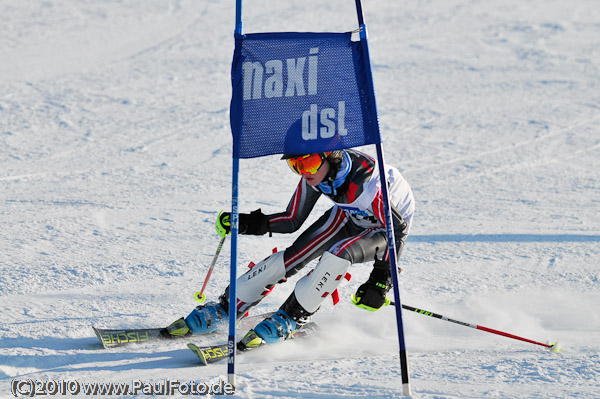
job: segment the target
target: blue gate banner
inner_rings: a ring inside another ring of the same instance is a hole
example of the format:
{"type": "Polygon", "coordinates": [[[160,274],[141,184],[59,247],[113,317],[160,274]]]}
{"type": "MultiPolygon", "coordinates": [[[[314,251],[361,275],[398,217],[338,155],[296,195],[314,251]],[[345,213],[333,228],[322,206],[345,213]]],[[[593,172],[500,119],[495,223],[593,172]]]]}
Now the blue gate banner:
{"type": "Polygon", "coordinates": [[[351,41],[352,32],[342,33],[261,33],[236,35],[232,72],[233,93],[231,102],[230,119],[233,137],[233,157],[238,158],[251,158],[274,154],[304,154],[336,150],[381,142],[377,119],[374,94],[369,87],[361,42],[351,41]]]}

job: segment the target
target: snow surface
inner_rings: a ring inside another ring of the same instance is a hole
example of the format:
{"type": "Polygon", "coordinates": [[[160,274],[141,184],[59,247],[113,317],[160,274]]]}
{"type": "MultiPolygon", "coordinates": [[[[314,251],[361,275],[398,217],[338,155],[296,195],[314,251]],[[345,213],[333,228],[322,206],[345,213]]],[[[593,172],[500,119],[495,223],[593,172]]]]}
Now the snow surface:
{"type": "MultiPolygon", "coordinates": [[[[219,210],[230,207],[231,143],[228,115],[234,20],[233,0],[139,0],[100,2],[81,0],[0,1],[0,397],[9,397],[12,379],[75,380],[82,382],[155,382],[167,379],[213,383],[226,378],[225,364],[197,368],[195,356],[180,343],[138,346],[112,350],[100,350],[90,327],[162,326],[190,312],[219,240],[212,225],[219,210]]],[[[600,390],[600,9],[597,0],[432,0],[428,1],[364,0],[386,160],[399,168],[413,186],[418,209],[402,261],[401,292],[403,303],[539,341],[560,341],[563,353],[416,314],[403,313],[414,398],[599,398],[600,390]]],[[[237,396],[247,398],[385,398],[402,396],[394,311],[392,307],[372,314],[353,308],[348,298],[371,270],[366,264],[351,267],[352,281],[339,289],[343,301],[335,308],[328,302],[314,318],[326,332],[318,339],[288,343],[238,357],[237,396]]],[[[245,1],[243,31],[350,31],[357,27],[353,1],[245,1]]],[[[241,161],[241,211],[279,212],[285,207],[298,180],[275,156],[241,161]]],[[[262,259],[276,246],[283,248],[297,235],[277,235],[271,238],[241,237],[240,264],[262,259]]],[[[207,292],[214,299],[228,283],[228,247],[222,253],[207,292]]],[[[278,288],[256,309],[256,313],[279,307],[299,276],[278,288]]],[[[320,212],[329,207],[325,200],[317,205],[320,212]]]]}

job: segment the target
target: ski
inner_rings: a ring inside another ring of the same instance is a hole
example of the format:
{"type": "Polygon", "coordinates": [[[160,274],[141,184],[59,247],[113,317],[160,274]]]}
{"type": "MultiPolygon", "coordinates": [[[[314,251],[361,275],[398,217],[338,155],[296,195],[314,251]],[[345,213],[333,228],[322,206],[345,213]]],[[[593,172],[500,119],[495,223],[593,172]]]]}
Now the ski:
{"type": "MultiPolygon", "coordinates": [[[[93,326],[92,328],[104,349],[113,348],[133,344],[164,340],[166,341],[175,340],[179,341],[183,338],[189,338],[189,336],[167,336],[161,335],[165,328],[124,328],[119,329],[103,328],[98,328],[93,326]]],[[[261,321],[273,313],[269,312],[257,315],[247,316],[238,322],[238,327],[248,331],[261,321]]],[[[219,333],[217,332],[210,335],[219,333]]]]}
{"type": "MultiPolygon", "coordinates": [[[[205,366],[227,358],[229,352],[227,344],[203,346],[198,346],[193,343],[188,343],[187,345],[190,350],[200,359],[201,365],[205,366]]],[[[309,322],[294,334],[293,339],[304,338],[313,335],[318,332],[319,329],[315,322],[309,322]]],[[[253,350],[258,348],[250,349],[248,350],[253,350]]]]}
{"type": "Polygon", "coordinates": [[[101,345],[105,349],[121,346],[133,343],[141,343],[163,339],[167,339],[161,336],[162,328],[122,329],[104,329],[92,327],[93,331],[100,341],[101,345]]]}

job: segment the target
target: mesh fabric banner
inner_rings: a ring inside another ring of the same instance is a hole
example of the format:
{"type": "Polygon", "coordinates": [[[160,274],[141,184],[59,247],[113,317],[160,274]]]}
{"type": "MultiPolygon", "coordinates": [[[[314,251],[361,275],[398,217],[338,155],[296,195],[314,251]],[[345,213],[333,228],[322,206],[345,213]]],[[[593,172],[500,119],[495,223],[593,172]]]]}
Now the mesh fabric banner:
{"type": "Polygon", "coordinates": [[[379,143],[380,137],[376,117],[374,94],[368,87],[366,71],[360,43],[352,41],[350,33],[268,33],[248,34],[237,37],[232,68],[232,79],[233,91],[230,114],[233,137],[233,157],[238,158],[251,158],[274,154],[306,154],[379,143]]]}

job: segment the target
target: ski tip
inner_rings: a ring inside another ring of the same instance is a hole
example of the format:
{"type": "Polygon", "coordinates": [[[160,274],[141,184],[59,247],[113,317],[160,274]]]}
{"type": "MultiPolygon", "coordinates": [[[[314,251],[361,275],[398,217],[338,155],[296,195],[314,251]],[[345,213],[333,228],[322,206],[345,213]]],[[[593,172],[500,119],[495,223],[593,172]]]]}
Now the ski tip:
{"type": "Polygon", "coordinates": [[[107,349],[107,348],[100,332],[96,327],[92,326],[92,328],[95,334],[99,340],[101,345],[103,349],[107,349]]]}
{"type": "Polygon", "coordinates": [[[206,358],[204,354],[200,348],[194,344],[192,343],[188,343],[187,346],[196,356],[200,359],[201,365],[206,366],[208,363],[206,358]]]}

